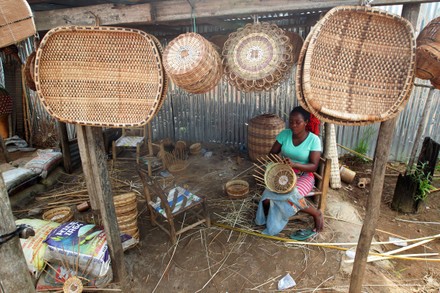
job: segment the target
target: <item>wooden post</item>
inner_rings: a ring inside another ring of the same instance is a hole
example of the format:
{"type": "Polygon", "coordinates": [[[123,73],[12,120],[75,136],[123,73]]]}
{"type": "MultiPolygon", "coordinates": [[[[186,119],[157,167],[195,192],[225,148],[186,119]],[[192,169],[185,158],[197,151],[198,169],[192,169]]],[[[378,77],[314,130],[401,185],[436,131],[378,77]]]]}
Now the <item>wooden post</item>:
{"type": "Polygon", "coordinates": [[[68,137],[66,124],[62,122],[57,122],[58,129],[58,133],[60,138],[61,147],[63,155],[63,163],[65,171],[69,174],[71,174],[73,170],[72,169],[71,156],[68,137]]]}
{"type": "MultiPolygon", "coordinates": [[[[362,292],[362,283],[365,270],[371,242],[375,232],[380,213],[380,206],[386,168],[392,142],[397,117],[391,119],[381,123],[379,131],[373,164],[373,168],[371,176],[371,187],[367,202],[366,214],[359,239],[356,251],[355,259],[351,276],[349,292],[362,292]]],[[[415,27],[417,23],[417,17],[412,16],[417,15],[420,8],[420,4],[412,4],[409,6],[404,5],[403,9],[402,16],[406,18],[410,17],[411,22],[415,27]]]]}
{"type": "Polygon", "coordinates": [[[77,138],[78,144],[84,176],[89,196],[91,206],[94,211],[98,210],[99,208],[97,197],[97,193],[95,184],[93,171],[91,167],[90,156],[86,134],[85,126],[76,125],[77,138]]]}
{"type": "Polygon", "coordinates": [[[6,163],[8,163],[12,160],[11,159],[9,155],[9,153],[6,147],[2,136],[0,134],[0,151],[3,155],[6,163]]]}
{"type": "MultiPolygon", "coordinates": [[[[0,270],[0,292],[10,293],[11,292],[35,292],[35,290],[30,273],[27,267],[26,261],[21,247],[19,237],[14,237],[14,238],[5,243],[0,246],[0,257],[1,261],[0,270]]],[[[14,231],[16,227],[11,209],[9,198],[3,178],[0,171],[0,236],[14,231]]]]}
{"type": "Polygon", "coordinates": [[[419,143],[420,140],[423,134],[426,127],[427,119],[429,116],[432,100],[435,90],[434,88],[430,88],[425,104],[424,109],[422,113],[422,117],[420,119],[414,142],[409,161],[407,167],[407,173],[410,171],[414,163],[419,143]]]}
{"type": "Polygon", "coordinates": [[[116,215],[113,199],[112,190],[107,165],[107,160],[102,133],[102,129],[99,127],[94,127],[86,126],[85,128],[90,160],[89,162],[92,172],[95,183],[98,207],[101,213],[103,223],[111,258],[111,262],[115,281],[121,283],[123,292],[127,292],[127,274],[125,266],[124,257],[116,215]]]}

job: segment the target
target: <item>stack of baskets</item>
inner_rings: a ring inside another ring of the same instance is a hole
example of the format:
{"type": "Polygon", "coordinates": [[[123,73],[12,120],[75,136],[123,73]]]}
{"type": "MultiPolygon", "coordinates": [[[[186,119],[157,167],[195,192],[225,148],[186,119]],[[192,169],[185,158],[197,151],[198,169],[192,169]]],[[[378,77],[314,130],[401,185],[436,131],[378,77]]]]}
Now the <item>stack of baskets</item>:
{"type": "Polygon", "coordinates": [[[36,27],[34,23],[32,11],[28,4],[26,0],[2,0],[0,4],[0,48],[5,47],[9,45],[17,43],[35,34],[36,32],[36,27]]]}
{"type": "Polygon", "coordinates": [[[257,162],[259,158],[268,155],[276,139],[276,137],[285,127],[285,123],[282,119],[277,116],[273,114],[264,114],[255,117],[250,120],[248,126],[248,134],[247,138],[249,157],[253,162],[257,162]]]}
{"type": "Polygon", "coordinates": [[[417,61],[416,70],[416,77],[423,79],[430,80],[432,85],[436,88],[440,90],[440,16],[434,19],[422,30],[417,39],[417,47],[416,52],[417,56],[416,61],[417,61]]]}
{"type": "Polygon", "coordinates": [[[171,41],[165,49],[163,59],[164,66],[166,71],[174,83],[189,93],[200,94],[208,92],[216,86],[222,77],[222,66],[219,54],[214,48],[211,43],[200,35],[195,33],[186,33],[179,36],[171,41]]]}
{"type": "Polygon", "coordinates": [[[114,197],[114,202],[117,219],[118,225],[121,233],[127,234],[138,240],[139,240],[139,233],[137,221],[138,212],[137,207],[137,202],[136,195],[133,191],[129,193],[121,194],[114,197]]]}
{"type": "Polygon", "coordinates": [[[367,7],[349,6],[342,6],[330,10],[318,23],[310,33],[303,45],[297,66],[297,96],[301,105],[320,119],[327,122],[344,125],[362,125],[386,120],[394,117],[403,109],[410,95],[413,86],[415,57],[415,42],[413,29],[410,23],[399,16],[393,15],[380,10],[367,7]]]}
{"type": "Polygon", "coordinates": [[[162,65],[159,45],[156,39],[142,31],[126,28],[104,27],[90,27],[71,26],[54,28],[45,35],[38,48],[35,60],[35,84],[38,95],[44,106],[50,114],[62,122],[93,126],[118,127],[138,127],[146,124],[152,119],[161,105],[166,93],[166,78],[162,65]]]}
{"type": "Polygon", "coordinates": [[[225,76],[231,84],[241,91],[249,92],[269,90],[279,85],[290,73],[294,63],[294,58],[293,47],[289,38],[284,31],[274,24],[257,22],[259,23],[248,24],[244,27],[229,35],[228,39],[225,43],[222,51],[225,76]]]}

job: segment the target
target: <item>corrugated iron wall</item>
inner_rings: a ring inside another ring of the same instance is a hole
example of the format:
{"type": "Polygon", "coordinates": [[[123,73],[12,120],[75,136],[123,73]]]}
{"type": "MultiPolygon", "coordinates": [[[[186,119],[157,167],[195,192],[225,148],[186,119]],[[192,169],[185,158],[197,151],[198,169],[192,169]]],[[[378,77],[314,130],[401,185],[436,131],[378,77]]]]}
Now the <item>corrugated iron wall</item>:
{"type": "MultiPolygon", "coordinates": [[[[289,112],[296,104],[294,78],[295,70],[293,70],[289,78],[278,88],[270,92],[254,93],[243,93],[236,90],[223,80],[216,88],[207,94],[199,95],[189,94],[171,84],[166,100],[162,108],[152,122],[154,140],[168,137],[174,140],[182,139],[191,142],[212,142],[231,145],[238,147],[246,146],[247,134],[247,123],[254,116],[265,113],[274,113],[286,120],[289,112]]],[[[428,89],[421,87],[415,87],[411,97],[404,111],[400,113],[395,132],[390,156],[390,160],[406,161],[414,144],[414,138],[423,109],[428,89]]],[[[370,145],[367,155],[373,156],[376,143],[378,129],[380,124],[359,127],[336,126],[338,143],[350,148],[355,149],[366,130],[372,129],[373,133],[369,141],[370,145]]],[[[440,131],[436,124],[439,119],[440,112],[440,98],[437,92],[434,97],[427,125],[423,136],[429,136],[440,142],[440,131]]],[[[40,124],[47,124],[51,120],[46,118],[48,114],[31,91],[29,97],[34,119],[34,130],[45,128],[40,124]]],[[[421,12],[420,27],[424,27],[430,20],[440,14],[440,3],[427,3],[421,5],[421,12]]],[[[402,9],[401,5],[382,7],[391,12],[400,14],[402,9]]],[[[26,56],[33,50],[30,42],[20,46],[26,56]]],[[[303,34],[307,33],[309,28],[297,24],[294,30],[303,34]]],[[[200,33],[209,32],[210,27],[197,27],[200,33]]],[[[74,127],[69,126],[69,138],[75,137],[74,127]]],[[[344,152],[339,148],[340,154],[344,152]]]]}

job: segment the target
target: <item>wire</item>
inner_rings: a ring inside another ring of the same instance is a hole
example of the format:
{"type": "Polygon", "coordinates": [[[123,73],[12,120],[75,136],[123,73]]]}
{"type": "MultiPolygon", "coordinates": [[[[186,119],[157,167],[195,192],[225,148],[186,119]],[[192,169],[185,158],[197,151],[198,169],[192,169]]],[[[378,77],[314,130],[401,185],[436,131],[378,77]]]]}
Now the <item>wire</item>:
{"type": "Polygon", "coordinates": [[[187,0],[187,1],[191,8],[191,18],[193,22],[193,32],[195,33],[197,32],[196,25],[196,17],[194,11],[195,13],[195,8],[191,2],[189,1],[191,0],[187,0]]]}

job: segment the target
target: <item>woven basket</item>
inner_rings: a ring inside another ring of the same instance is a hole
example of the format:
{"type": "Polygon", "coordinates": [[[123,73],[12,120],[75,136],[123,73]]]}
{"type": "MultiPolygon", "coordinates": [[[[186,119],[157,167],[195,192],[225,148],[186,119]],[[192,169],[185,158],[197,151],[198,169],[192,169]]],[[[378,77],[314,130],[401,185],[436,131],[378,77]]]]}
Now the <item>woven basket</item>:
{"type": "Polygon", "coordinates": [[[231,85],[242,91],[247,92],[260,91],[269,90],[277,86],[287,77],[291,70],[294,63],[294,58],[293,47],[288,36],[279,28],[275,24],[265,23],[255,23],[253,24],[248,24],[244,27],[229,35],[222,52],[225,75],[231,85]]]}
{"type": "MultiPolygon", "coordinates": [[[[416,77],[423,79],[434,79],[440,77],[440,54],[438,50],[440,49],[440,17],[437,17],[427,24],[420,33],[417,38],[416,63],[416,77]]],[[[434,81],[433,85],[437,83],[434,81]]]]}
{"type": "Polygon", "coordinates": [[[172,162],[167,168],[169,172],[174,173],[178,173],[184,171],[189,165],[189,163],[187,161],[183,160],[178,160],[173,162],[172,162]]]}
{"type": "Polygon", "coordinates": [[[288,164],[280,163],[271,163],[267,164],[264,176],[265,185],[272,192],[284,194],[292,191],[296,184],[297,179],[296,175],[293,170],[288,164]]]}
{"type": "Polygon", "coordinates": [[[201,143],[195,143],[191,145],[190,144],[189,151],[190,149],[190,154],[195,155],[199,154],[201,151],[201,143]]]}
{"type": "Polygon", "coordinates": [[[33,52],[27,57],[24,71],[25,75],[25,80],[26,84],[31,90],[36,91],[36,86],[34,80],[34,76],[35,62],[36,52],[33,52]]]}
{"type": "Polygon", "coordinates": [[[345,124],[345,121],[356,121],[364,124],[387,120],[398,114],[404,107],[410,95],[413,84],[415,59],[415,41],[412,26],[408,21],[398,16],[389,14],[381,10],[365,7],[342,6],[332,9],[315,27],[308,46],[304,61],[304,68],[302,78],[302,85],[305,99],[309,109],[319,118],[329,123],[345,124]],[[333,116],[334,120],[326,119],[333,116]]]}
{"type": "Polygon", "coordinates": [[[299,57],[304,41],[304,39],[298,34],[294,32],[290,31],[285,31],[286,35],[289,37],[291,45],[292,45],[293,49],[292,48],[293,58],[293,62],[295,65],[298,61],[299,57]]]}
{"type": "Polygon", "coordinates": [[[35,64],[35,82],[39,98],[50,114],[62,122],[73,123],[84,125],[114,127],[136,127],[144,125],[152,119],[163,95],[164,77],[160,54],[153,39],[147,34],[138,30],[124,28],[104,27],[86,27],[73,26],[55,28],[48,32],[42,40],[38,49],[35,64]]]}
{"type": "Polygon", "coordinates": [[[249,156],[253,162],[257,162],[258,158],[268,155],[276,139],[276,137],[285,127],[285,123],[282,119],[277,116],[273,114],[264,114],[255,117],[250,120],[248,126],[248,133],[247,140],[249,156]]]}
{"type": "Polygon", "coordinates": [[[133,204],[133,202],[136,202],[136,194],[133,192],[129,192],[123,194],[117,195],[113,197],[114,205],[116,207],[120,207],[125,206],[131,204],[133,204]]]}
{"type": "Polygon", "coordinates": [[[0,3],[0,48],[5,47],[9,45],[17,43],[35,34],[36,30],[31,9],[26,0],[2,0],[0,3]]]}
{"type": "Polygon", "coordinates": [[[195,33],[186,33],[179,36],[171,41],[165,48],[163,62],[166,71],[175,84],[188,92],[196,94],[206,93],[215,87],[221,79],[222,73],[222,66],[220,57],[218,53],[213,47],[210,42],[205,39],[200,35],[195,33]]]}
{"type": "Polygon", "coordinates": [[[58,223],[62,223],[70,221],[73,217],[73,212],[70,207],[61,207],[57,208],[51,209],[43,213],[42,217],[44,220],[57,222],[58,223]]]}
{"type": "Polygon", "coordinates": [[[0,116],[8,115],[12,113],[13,109],[13,103],[12,98],[6,90],[2,88],[0,88],[0,116]]]}
{"type": "Polygon", "coordinates": [[[249,192],[249,183],[246,181],[236,179],[238,180],[232,180],[228,181],[225,185],[225,190],[228,196],[228,198],[233,199],[240,199],[245,198],[248,196],[249,192]]]}

